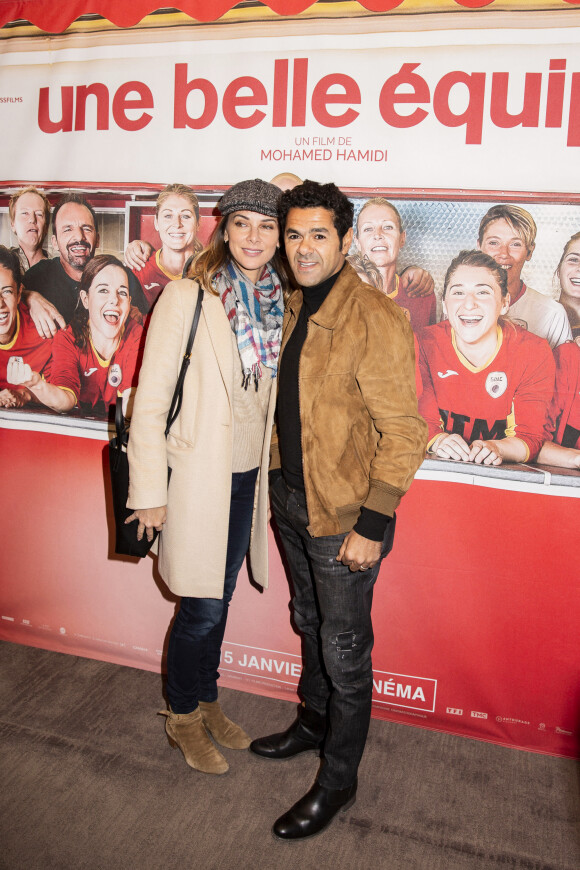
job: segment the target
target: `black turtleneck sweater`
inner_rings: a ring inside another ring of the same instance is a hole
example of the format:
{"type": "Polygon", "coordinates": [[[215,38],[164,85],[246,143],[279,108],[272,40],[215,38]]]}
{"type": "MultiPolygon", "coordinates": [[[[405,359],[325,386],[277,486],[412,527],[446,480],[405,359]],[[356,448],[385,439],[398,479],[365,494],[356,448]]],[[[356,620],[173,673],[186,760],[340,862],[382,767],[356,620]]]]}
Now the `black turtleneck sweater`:
{"type": "MultiPolygon", "coordinates": [[[[317,312],[332,289],[342,270],[340,270],[316,286],[301,288],[303,293],[303,302],[296,325],[285,347],[278,374],[279,382],[277,405],[278,432],[282,474],[287,484],[290,488],[304,492],[304,486],[299,397],[299,367],[301,351],[307,336],[309,318],[317,312]]],[[[375,511],[362,507],[360,516],[354,528],[357,533],[369,539],[379,541],[383,539],[387,525],[391,518],[375,511]]]]}

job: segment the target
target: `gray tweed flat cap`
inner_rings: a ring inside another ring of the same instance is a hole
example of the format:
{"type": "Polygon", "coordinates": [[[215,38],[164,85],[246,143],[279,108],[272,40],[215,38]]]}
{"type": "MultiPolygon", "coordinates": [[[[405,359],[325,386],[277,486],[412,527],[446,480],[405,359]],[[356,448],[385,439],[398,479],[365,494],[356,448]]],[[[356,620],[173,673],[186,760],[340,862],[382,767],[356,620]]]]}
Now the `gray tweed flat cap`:
{"type": "Polygon", "coordinates": [[[278,214],[278,207],[281,194],[281,190],[276,186],[260,179],[254,179],[238,183],[225,192],[219,202],[219,209],[222,216],[226,216],[236,211],[247,210],[277,218],[278,214]]]}

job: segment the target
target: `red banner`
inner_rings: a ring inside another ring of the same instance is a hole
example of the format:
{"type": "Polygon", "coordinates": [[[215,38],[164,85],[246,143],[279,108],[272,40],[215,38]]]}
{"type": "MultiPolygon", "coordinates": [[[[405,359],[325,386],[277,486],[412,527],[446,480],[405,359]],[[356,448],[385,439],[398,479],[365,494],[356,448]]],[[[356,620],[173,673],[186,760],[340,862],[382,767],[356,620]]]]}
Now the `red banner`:
{"type": "MultiPolygon", "coordinates": [[[[65,3],[55,3],[51,0],[0,0],[0,26],[20,20],[28,21],[40,29],[52,33],[62,32],[81,16],[98,14],[119,27],[133,27],[157,9],[149,0],[132,0],[120,3],[116,0],[69,0],[65,3]]],[[[417,7],[416,1],[410,11],[405,5],[411,6],[410,0],[360,0],[349,5],[369,11],[381,13],[393,11],[432,12],[436,11],[473,10],[490,8],[497,0],[441,0],[437,3],[427,0],[417,7]]],[[[236,6],[236,0],[180,0],[176,8],[199,22],[216,21],[236,6]]],[[[280,16],[294,16],[312,8],[312,0],[268,0],[259,6],[263,6],[280,16]]],[[[580,0],[551,0],[547,6],[563,8],[579,4],[580,0]]],[[[513,2],[507,5],[522,10],[522,2],[513,2]]],[[[530,0],[528,7],[532,9],[538,5],[530,0]]],[[[503,1],[500,6],[505,10],[507,4],[503,1]]],[[[326,3],[326,13],[332,4],[326,3]]]]}
{"type": "MultiPolygon", "coordinates": [[[[373,716],[528,749],[573,757],[580,754],[577,639],[580,635],[580,587],[574,542],[578,524],[578,499],[542,493],[538,485],[514,491],[475,485],[472,476],[456,474],[451,483],[436,469],[421,471],[400,508],[394,549],[383,566],[376,587],[373,614],[375,636],[373,716]]],[[[0,593],[0,638],[156,671],[160,671],[167,631],[177,602],[161,581],[150,558],[138,562],[113,556],[107,521],[110,512],[101,441],[3,429],[2,444],[5,515],[3,521],[2,587],[0,593]]],[[[279,698],[295,698],[301,665],[299,640],[290,625],[288,584],[273,535],[270,542],[270,587],[264,594],[249,584],[245,569],[240,573],[222,653],[221,684],[279,698]]],[[[493,482],[501,487],[499,472],[493,482]]]]}

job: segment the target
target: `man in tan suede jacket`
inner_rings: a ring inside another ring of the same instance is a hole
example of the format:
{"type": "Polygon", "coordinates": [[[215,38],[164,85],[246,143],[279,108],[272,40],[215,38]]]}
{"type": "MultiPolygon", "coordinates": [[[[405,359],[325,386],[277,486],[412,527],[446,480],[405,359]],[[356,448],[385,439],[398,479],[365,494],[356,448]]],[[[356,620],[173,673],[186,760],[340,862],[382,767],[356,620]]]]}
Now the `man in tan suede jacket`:
{"type": "Polygon", "coordinates": [[[292,577],[294,620],[303,637],[303,668],[299,687],[302,700],[296,721],[284,732],[252,741],[251,750],[266,759],[286,759],[306,750],[322,750],[323,761],[314,787],[274,824],[274,835],[285,840],[301,839],[322,831],[340,809],[345,810],[355,801],[358,768],[363,752],[371,714],[373,633],[371,615],[372,593],[382,560],[392,547],[396,509],[424,456],[428,429],[417,411],[413,333],[401,309],[384,294],[364,283],[345,259],[352,240],[353,206],[334,184],[306,183],[282,194],[280,220],[289,264],[301,289],[291,296],[284,319],[277,408],[277,427],[272,448],[270,500],[292,577]]]}

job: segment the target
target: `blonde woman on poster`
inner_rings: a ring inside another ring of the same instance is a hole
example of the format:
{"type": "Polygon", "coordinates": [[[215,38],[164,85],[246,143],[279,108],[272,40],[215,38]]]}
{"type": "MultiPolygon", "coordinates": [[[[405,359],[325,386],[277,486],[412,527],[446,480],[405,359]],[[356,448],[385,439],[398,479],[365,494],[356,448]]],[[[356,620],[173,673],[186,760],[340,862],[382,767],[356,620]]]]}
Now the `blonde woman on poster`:
{"type": "Polygon", "coordinates": [[[493,259],[480,251],[462,251],[452,262],[445,276],[442,310],[448,319],[425,329],[418,336],[420,351],[419,362],[423,388],[418,407],[429,427],[428,451],[443,459],[496,466],[504,462],[524,462],[535,459],[546,436],[545,430],[547,410],[554,388],[554,359],[547,342],[505,319],[509,306],[506,273],[493,259]]]}
{"type": "Polygon", "coordinates": [[[130,243],[125,253],[126,262],[132,270],[141,284],[149,309],[153,306],[162,290],[168,282],[181,278],[185,264],[191,256],[200,252],[202,246],[197,237],[199,222],[199,206],[197,196],[190,188],[182,184],[172,184],[164,188],[158,195],[154,226],[161,240],[161,247],[156,251],[146,242],[136,240],[130,243]]]}
{"type": "Polygon", "coordinates": [[[53,355],[49,380],[45,380],[39,371],[33,370],[21,361],[9,368],[8,377],[14,384],[21,384],[37,401],[58,412],[67,412],[78,406],[92,413],[106,414],[109,406],[115,403],[117,395],[124,395],[125,407],[136,384],[142,328],[129,314],[131,306],[128,271],[117,258],[111,255],[100,255],[90,260],[83,272],[79,287],[79,304],[68,327],[58,332],[52,343],[53,355]]]}
{"type": "Polygon", "coordinates": [[[355,222],[354,240],[357,252],[347,258],[363,279],[377,287],[402,308],[415,332],[436,321],[436,301],[431,277],[421,269],[409,268],[401,275],[397,275],[397,257],[406,240],[406,233],[403,227],[400,213],[392,203],[382,197],[375,197],[367,201],[362,207],[355,222]]]}
{"type": "Polygon", "coordinates": [[[152,313],[132,419],[129,445],[130,483],[128,506],[135,511],[126,522],[137,520],[136,537],[158,530],[159,571],[170,590],[182,600],[170,633],[167,660],[167,690],[166,731],[171,744],[179,746],[189,766],[206,773],[224,774],[229,762],[215,744],[231,749],[246,749],[251,741],[243,729],[225,716],[218,701],[218,670],[229,605],[240,568],[249,549],[253,578],[259,585],[267,586],[267,531],[269,447],[276,396],[276,380],[286,279],[279,253],[278,205],[280,189],[259,179],[238,183],[224,194],[219,205],[222,217],[205,250],[195,259],[187,278],[167,284],[152,313]],[[182,409],[166,439],[164,432],[168,411],[191,326],[199,287],[204,289],[202,312],[185,381],[182,409]]]}

